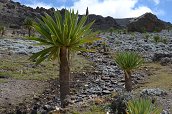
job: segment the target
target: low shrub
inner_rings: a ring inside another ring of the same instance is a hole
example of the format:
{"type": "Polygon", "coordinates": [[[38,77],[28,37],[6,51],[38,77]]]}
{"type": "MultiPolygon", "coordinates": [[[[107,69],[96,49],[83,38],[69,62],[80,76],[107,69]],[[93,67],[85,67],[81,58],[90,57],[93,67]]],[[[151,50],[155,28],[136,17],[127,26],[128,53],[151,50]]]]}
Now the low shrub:
{"type": "Polygon", "coordinates": [[[156,43],[160,42],[161,39],[160,36],[156,35],[158,36],[154,36],[153,39],[156,43]]]}

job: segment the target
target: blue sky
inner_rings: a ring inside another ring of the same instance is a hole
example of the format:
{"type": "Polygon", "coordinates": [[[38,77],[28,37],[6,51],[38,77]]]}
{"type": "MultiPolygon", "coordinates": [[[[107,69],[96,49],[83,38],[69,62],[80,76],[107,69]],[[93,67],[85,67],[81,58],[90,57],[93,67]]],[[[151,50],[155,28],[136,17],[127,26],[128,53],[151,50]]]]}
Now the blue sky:
{"type": "Polygon", "coordinates": [[[147,12],[152,12],[152,13],[157,15],[158,17],[159,18],[165,21],[170,22],[172,23],[172,13],[171,15],[172,7],[172,0],[13,0],[19,2],[21,2],[20,3],[34,8],[38,6],[41,7],[49,8],[53,7],[59,9],[65,8],[69,9],[73,9],[78,10],[80,14],[84,14],[87,6],[88,6],[90,15],[91,14],[95,14],[105,16],[111,16],[115,18],[121,18],[136,17],[141,15],[147,12]]]}

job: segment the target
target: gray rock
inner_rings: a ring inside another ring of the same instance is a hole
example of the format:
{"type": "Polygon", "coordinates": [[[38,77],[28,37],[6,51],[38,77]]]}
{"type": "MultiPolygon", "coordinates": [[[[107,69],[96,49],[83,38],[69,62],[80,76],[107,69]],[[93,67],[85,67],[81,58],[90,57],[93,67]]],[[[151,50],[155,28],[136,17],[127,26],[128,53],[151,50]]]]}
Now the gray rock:
{"type": "Polygon", "coordinates": [[[112,93],[108,90],[104,90],[102,91],[103,95],[109,94],[112,93]]]}
{"type": "Polygon", "coordinates": [[[167,92],[158,88],[153,88],[155,89],[143,89],[141,93],[140,92],[141,96],[162,96],[167,95],[167,92]]]}
{"type": "Polygon", "coordinates": [[[160,61],[160,64],[164,66],[172,63],[172,58],[166,57],[164,59],[163,57],[160,61]]]}
{"type": "Polygon", "coordinates": [[[168,111],[164,110],[163,111],[161,114],[170,114],[168,111]]]}
{"type": "Polygon", "coordinates": [[[110,77],[106,76],[104,76],[103,75],[102,80],[110,80],[110,77]]]}
{"type": "Polygon", "coordinates": [[[171,58],[172,57],[172,53],[164,52],[156,52],[158,53],[154,53],[154,55],[152,59],[154,61],[160,61],[161,59],[166,57],[171,58]]]}

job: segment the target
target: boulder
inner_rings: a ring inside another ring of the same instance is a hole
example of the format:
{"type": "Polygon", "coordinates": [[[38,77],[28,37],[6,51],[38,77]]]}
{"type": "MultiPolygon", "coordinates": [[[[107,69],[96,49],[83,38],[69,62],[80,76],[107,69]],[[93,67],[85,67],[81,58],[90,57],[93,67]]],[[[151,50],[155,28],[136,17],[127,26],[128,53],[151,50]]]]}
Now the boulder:
{"type": "Polygon", "coordinates": [[[132,19],[127,26],[128,31],[131,32],[136,32],[134,31],[138,32],[142,32],[140,33],[145,32],[159,32],[163,29],[165,29],[165,25],[164,22],[157,18],[157,16],[152,14],[153,13],[146,13],[137,18],[132,19]]]}

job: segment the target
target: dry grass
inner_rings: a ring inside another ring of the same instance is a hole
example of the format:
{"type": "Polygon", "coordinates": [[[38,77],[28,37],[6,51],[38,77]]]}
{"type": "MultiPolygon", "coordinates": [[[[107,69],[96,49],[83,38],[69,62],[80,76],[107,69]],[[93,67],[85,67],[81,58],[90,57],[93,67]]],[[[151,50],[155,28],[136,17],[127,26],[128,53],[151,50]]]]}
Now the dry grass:
{"type": "MultiPolygon", "coordinates": [[[[55,62],[50,61],[46,61],[37,66],[34,65],[34,62],[28,60],[29,56],[21,55],[6,55],[2,57],[0,57],[0,76],[6,77],[9,78],[19,79],[26,80],[42,80],[42,81],[54,79],[58,78],[59,70],[58,66],[59,66],[57,61],[55,62]]],[[[84,71],[84,68],[89,66],[90,64],[91,63],[84,58],[84,57],[76,55],[72,60],[71,71],[74,72],[80,72],[84,71]]],[[[1,79],[0,82],[4,82],[4,79],[1,79]]]]}
{"type": "Polygon", "coordinates": [[[162,66],[158,63],[148,63],[144,65],[144,68],[148,69],[148,72],[150,72],[150,76],[146,79],[146,83],[140,88],[138,89],[149,88],[159,88],[167,90],[171,90],[172,86],[172,65],[166,66],[162,66]]]}

